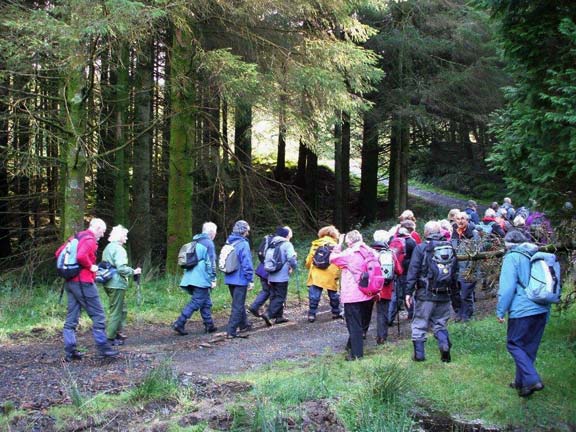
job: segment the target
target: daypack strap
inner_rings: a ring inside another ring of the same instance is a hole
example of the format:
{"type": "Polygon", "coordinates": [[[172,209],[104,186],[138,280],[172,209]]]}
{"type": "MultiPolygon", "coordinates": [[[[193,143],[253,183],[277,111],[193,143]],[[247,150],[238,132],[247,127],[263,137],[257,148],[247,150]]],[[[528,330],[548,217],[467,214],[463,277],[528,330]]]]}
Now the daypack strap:
{"type": "MultiPolygon", "coordinates": [[[[524,252],[516,250],[511,250],[510,253],[516,253],[521,255],[528,259],[529,261],[530,266],[532,265],[531,263],[531,259],[532,257],[528,254],[524,252]]],[[[524,290],[526,289],[526,285],[522,283],[522,281],[518,278],[517,282],[524,290]]]]}

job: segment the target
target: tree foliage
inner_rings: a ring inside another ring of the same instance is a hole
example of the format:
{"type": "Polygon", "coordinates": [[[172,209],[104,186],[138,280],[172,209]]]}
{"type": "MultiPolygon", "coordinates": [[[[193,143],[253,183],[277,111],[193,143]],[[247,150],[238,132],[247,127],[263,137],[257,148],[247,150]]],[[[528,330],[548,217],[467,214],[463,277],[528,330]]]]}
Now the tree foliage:
{"type": "Polygon", "coordinates": [[[509,70],[514,79],[514,84],[506,89],[507,106],[494,116],[491,128],[499,140],[490,158],[493,169],[503,173],[510,190],[526,202],[532,197],[547,210],[558,211],[566,201],[573,201],[575,197],[576,173],[576,106],[574,102],[576,93],[576,8],[572,1],[510,1],[500,0],[485,2],[499,23],[502,47],[509,64],[509,70]]]}

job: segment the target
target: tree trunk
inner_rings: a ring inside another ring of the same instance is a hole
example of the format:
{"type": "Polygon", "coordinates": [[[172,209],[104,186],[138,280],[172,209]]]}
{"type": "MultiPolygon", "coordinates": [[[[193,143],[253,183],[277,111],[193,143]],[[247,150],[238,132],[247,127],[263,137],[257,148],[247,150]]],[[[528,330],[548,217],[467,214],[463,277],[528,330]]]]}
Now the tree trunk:
{"type": "Polygon", "coordinates": [[[307,204],[314,218],[317,218],[318,202],[318,190],[317,186],[318,182],[317,180],[318,176],[318,157],[311,149],[307,149],[306,165],[305,170],[306,185],[304,197],[307,204]]]}
{"type": "Polygon", "coordinates": [[[390,140],[391,144],[389,175],[389,189],[388,193],[389,209],[388,217],[397,217],[407,206],[407,196],[408,158],[409,152],[408,146],[409,140],[408,129],[400,116],[394,115],[392,120],[391,129],[391,136],[390,140]]]}
{"type": "Polygon", "coordinates": [[[114,163],[116,170],[114,185],[114,225],[121,224],[128,227],[129,217],[128,211],[130,202],[129,189],[129,164],[127,160],[128,150],[126,146],[128,131],[128,112],[130,108],[130,89],[129,68],[130,56],[128,47],[124,44],[120,49],[118,67],[118,79],[115,90],[116,99],[115,120],[115,128],[114,133],[116,150],[114,163]]]}
{"type": "Polygon", "coordinates": [[[240,163],[248,167],[251,163],[251,158],[252,148],[251,139],[252,117],[252,105],[238,99],[235,109],[235,136],[234,140],[235,148],[235,156],[240,163]]]}
{"type": "MultiPolygon", "coordinates": [[[[9,189],[7,165],[8,159],[8,124],[7,117],[8,111],[6,101],[8,97],[8,80],[5,79],[0,82],[0,258],[9,257],[12,253],[10,238],[9,219],[8,210],[9,212],[9,204],[7,199],[9,194],[9,189]]],[[[4,71],[4,65],[0,63],[0,69],[4,71]]]]}
{"type": "Polygon", "coordinates": [[[294,183],[297,186],[301,188],[305,188],[307,184],[306,177],[307,152],[307,149],[301,137],[299,143],[299,148],[297,166],[297,170],[296,177],[294,183]]]}
{"type": "Polygon", "coordinates": [[[151,208],[152,132],[151,128],[152,105],[154,79],[153,62],[153,48],[150,42],[146,50],[138,56],[135,72],[135,134],[137,138],[134,148],[133,177],[132,234],[130,238],[132,256],[136,264],[150,263],[152,249],[151,232],[152,225],[151,208]]]}
{"type": "Polygon", "coordinates": [[[335,125],[335,206],[334,223],[343,232],[348,230],[348,217],[350,174],[350,166],[349,162],[350,158],[350,119],[348,113],[342,112],[340,115],[343,123],[335,125]]]}
{"type": "Polygon", "coordinates": [[[175,29],[173,39],[171,61],[171,109],[172,115],[170,127],[168,204],[167,237],[166,272],[173,274],[177,272],[177,257],[180,246],[185,243],[189,242],[192,236],[192,211],[191,207],[193,188],[191,169],[193,165],[192,152],[196,137],[195,132],[196,114],[194,110],[195,102],[195,86],[190,84],[187,74],[191,71],[192,43],[192,38],[185,30],[175,29]]]}
{"type": "Polygon", "coordinates": [[[70,71],[66,76],[63,94],[65,100],[64,111],[68,136],[63,146],[62,156],[63,176],[62,182],[63,188],[62,219],[62,233],[64,239],[75,233],[84,229],[85,199],[86,154],[85,139],[86,114],[85,109],[86,94],[88,90],[86,86],[82,67],[70,71]]]}
{"type": "Polygon", "coordinates": [[[373,222],[376,218],[377,212],[378,172],[378,157],[379,153],[378,138],[379,132],[377,122],[373,112],[369,111],[364,114],[361,171],[360,202],[360,210],[366,224],[373,222]]]}
{"type": "Polygon", "coordinates": [[[280,106],[278,119],[279,125],[278,137],[277,154],[277,158],[275,172],[275,179],[280,180],[285,176],[286,158],[286,121],[285,104],[286,102],[285,97],[280,97],[280,106]]]}

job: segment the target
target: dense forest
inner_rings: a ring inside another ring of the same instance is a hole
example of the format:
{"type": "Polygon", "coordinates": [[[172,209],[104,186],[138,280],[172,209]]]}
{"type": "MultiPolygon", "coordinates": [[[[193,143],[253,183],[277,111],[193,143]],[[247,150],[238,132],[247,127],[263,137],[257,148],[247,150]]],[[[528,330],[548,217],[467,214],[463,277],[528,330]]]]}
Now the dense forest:
{"type": "Polygon", "coordinates": [[[419,179],[475,197],[503,198],[505,192],[521,204],[532,198],[551,214],[560,214],[576,193],[576,7],[572,1],[489,0],[473,2],[461,0],[242,0],[142,0],[9,0],[0,5],[0,266],[5,269],[36,267],[49,261],[58,243],[94,216],[129,227],[133,262],[153,262],[175,272],[177,251],[206,220],[213,220],[225,233],[238,217],[251,221],[255,228],[287,222],[314,229],[329,221],[344,230],[353,223],[369,223],[384,215],[397,215],[406,207],[408,179],[419,179]],[[351,160],[361,160],[358,198],[351,199],[351,160]],[[333,177],[326,181],[322,160],[334,161],[333,177]],[[378,196],[381,180],[388,179],[387,196],[378,196]]]}

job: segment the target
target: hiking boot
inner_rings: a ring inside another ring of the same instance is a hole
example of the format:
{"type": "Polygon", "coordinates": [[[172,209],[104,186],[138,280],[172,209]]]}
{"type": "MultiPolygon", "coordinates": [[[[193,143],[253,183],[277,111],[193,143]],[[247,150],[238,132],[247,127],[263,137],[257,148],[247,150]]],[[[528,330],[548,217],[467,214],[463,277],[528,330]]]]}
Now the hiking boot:
{"type": "Polygon", "coordinates": [[[517,390],[521,388],[521,385],[520,385],[515,382],[511,382],[507,385],[511,388],[517,390]]]}
{"type": "Polygon", "coordinates": [[[271,327],[272,325],[272,324],[269,317],[264,313],[259,316],[265,321],[266,326],[271,327]]]}
{"type": "Polygon", "coordinates": [[[526,386],[519,388],[518,393],[520,397],[527,397],[531,395],[536,391],[544,390],[544,386],[542,382],[538,382],[534,384],[529,386],[526,386]]]}
{"type": "Polygon", "coordinates": [[[239,338],[243,339],[247,339],[249,336],[250,335],[241,334],[237,334],[233,335],[227,334],[225,338],[229,340],[239,338]]]}
{"type": "Polygon", "coordinates": [[[178,325],[178,323],[176,322],[174,322],[171,327],[178,335],[183,336],[190,334],[185,330],[183,326],[178,325]]]}
{"type": "Polygon", "coordinates": [[[451,362],[451,358],[450,349],[446,350],[440,350],[441,356],[441,361],[444,362],[448,363],[451,362]]]}
{"type": "Polygon", "coordinates": [[[66,353],[65,358],[64,360],[67,362],[78,361],[82,360],[83,356],[83,354],[76,350],[71,351],[73,352],[66,353]]]}
{"type": "Polygon", "coordinates": [[[418,362],[423,361],[425,361],[425,348],[424,341],[413,341],[414,353],[412,359],[413,360],[418,362]]]}
{"type": "Polygon", "coordinates": [[[363,357],[358,357],[354,356],[350,353],[349,353],[345,356],[345,360],[348,361],[356,361],[361,359],[363,357]]]}
{"type": "Polygon", "coordinates": [[[316,316],[312,314],[309,314],[307,318],[309,320],[307,321],[311,323],[315,322],[316,318],[316,316]]]}
{"type": "Polygon", "coordinates": [[[259,312],[259,311],[250,306],[250,307],[247,308],[248,312],[252,314],[254,316],[260,318],[258,317],[262,317],[261,316],[259,312]]]}
{"type": "Polygon", "coordinates": [[[381,345],[385,343],[387,340],[387,338],[383,337],[377,337],[376,341],[377,345],[381,345]]]}
{"type": "MultiPolygon", "coordinates": [[[[219,329],[216,326],[212,325],[210,326],[205,326],[205,333],[213,333],[217,331],[219,329]]],[[[188,333],[186,332],[185,332],[186,334],[188,333]]]]}
{"type": "Polygon", "coordinates": [[[253,325],[250,323],[244,327],[239,329],[238,332],[241,333],[245,333],[251,331],[253,329],[253,325]]]}
{"type": "Polygon", "coordinates": [[[109,346],[106,346],[99,349],[99,353],[98,353],[100,358],[111,358],[115,357],[119,355],[119,351],[114,349],[109,346]]]}
{"type": "Polygon", "coordinates": [[[115,339],[108,339],[108,344],[111,346],[121,346],[125,344],[124,340],[117,338],[115,339]]]}
{"type": "Polygon", "coordinates": [[[340,314],[332,314],[332,320],[343,319],[345,318],[340,314]]]}
{"type": "Polygon", "coordinates": [[[127,338],[127,336],[123,333],[119,331],[118,331],[116,335],[116,339],[122,340],[126,340],[127,338]]]}
{"type": "Polygon", "coordinates": [[[284,317],[280,317],[275,319],[275,324],[281,324],[289,322],[289,319],[288,319],[284,317]]]}

